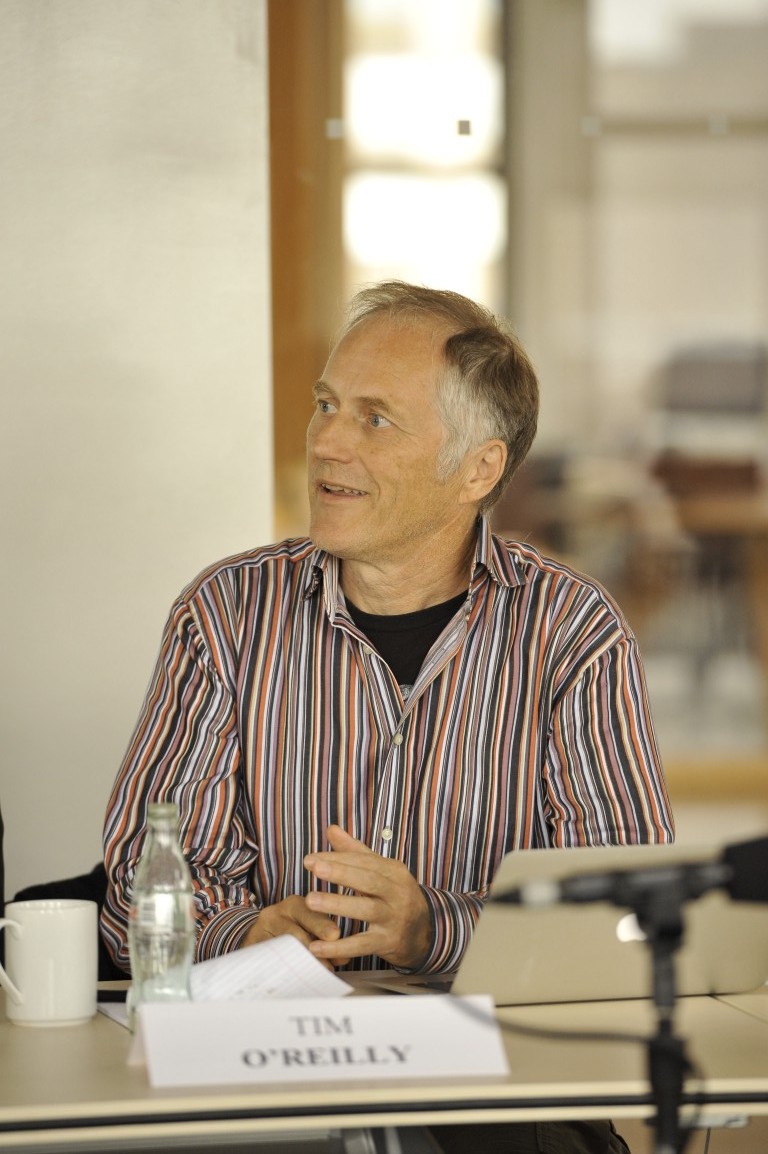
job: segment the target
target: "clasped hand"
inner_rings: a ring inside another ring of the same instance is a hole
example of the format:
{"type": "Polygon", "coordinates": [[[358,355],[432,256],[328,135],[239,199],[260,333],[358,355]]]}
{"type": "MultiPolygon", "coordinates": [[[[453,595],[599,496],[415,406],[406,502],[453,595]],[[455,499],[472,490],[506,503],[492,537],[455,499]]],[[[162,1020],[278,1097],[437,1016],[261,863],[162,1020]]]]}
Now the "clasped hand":
{"type": "Polygon", "coordinates": [[[256,924],[245,940],[248,944],[286,932],[298,937],[318,959],[329,965],[341,965],[356,957],[377,955],[390,964],[405,969],[417,969],[426,959],[431,943],[431,921],[426,899],[419,885],[403,863],[377,854],[337,826],[331,825],[326,833],[332,851],[307,854],[304,860],[305,867],[319,880],[336,888],[309,892],[305,897],[295,896],[263,909],[256,924]],[[336,919],[345,918],[364,923],[365,929],[342,939],[336,919]]]}

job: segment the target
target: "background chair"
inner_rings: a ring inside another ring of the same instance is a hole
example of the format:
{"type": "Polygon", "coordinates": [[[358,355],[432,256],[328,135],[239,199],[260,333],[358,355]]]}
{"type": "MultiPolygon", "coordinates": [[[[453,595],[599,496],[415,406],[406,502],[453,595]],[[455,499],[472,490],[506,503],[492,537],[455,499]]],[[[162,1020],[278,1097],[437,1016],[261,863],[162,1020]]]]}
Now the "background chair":
{"type": "MultiPolygon", "coordinates": [[[[106,871],[102,863],[98,863],[89,873],[66,879],[26,887],[15,895],[16,901],[58,898],[88,900],[96,902],[100,913],[105,900],[107,883],[106,871]]],[[[129,975],[115,965],[99,933],[98,977],[99,981],[125,980],[129,975]]]]}

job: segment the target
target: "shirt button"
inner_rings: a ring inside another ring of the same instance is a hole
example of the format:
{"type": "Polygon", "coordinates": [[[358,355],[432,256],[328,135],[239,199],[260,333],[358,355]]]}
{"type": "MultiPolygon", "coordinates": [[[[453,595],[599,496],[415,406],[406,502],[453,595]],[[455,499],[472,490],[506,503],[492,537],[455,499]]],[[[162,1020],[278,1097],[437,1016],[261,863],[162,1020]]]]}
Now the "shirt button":
{"type": "Polygon", "coordinates": [[[392,840],[393,834],[393,830],[388,827],[382,830],[382,838],[386,843],[392,840]]]}
{"type": "Polygon", "coordinates": [[[402,733],[398,732],[394,734],[392,741],[394,745],[398,746],[402,744],[404,739],[402,733]]]}
{"type": "Polygon", "coordinates": [[[374,653],[373,649],[369,646],[367,645],[363,647],[363,651],[366,656],[370,656],[374,653]]]}

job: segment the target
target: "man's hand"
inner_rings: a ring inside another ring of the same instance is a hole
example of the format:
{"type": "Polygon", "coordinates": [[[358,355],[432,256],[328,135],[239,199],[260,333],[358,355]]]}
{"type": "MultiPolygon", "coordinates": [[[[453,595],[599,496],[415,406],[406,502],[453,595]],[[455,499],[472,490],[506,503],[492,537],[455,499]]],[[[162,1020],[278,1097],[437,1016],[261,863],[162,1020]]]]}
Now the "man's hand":
{"type": "Polygon", "coordinates": [[[360,956],[376,955],[395,966],[406,969],[417,969],[425,960],[431,947],[432,927],[428,904],[421,888],[402,862],[382,857],[337,826],[330,826],[327,835],[333,852],[310,853],[304,860],[305,867],[318,879],[338,887],[341,892],[312,891],[303,899],[311,911],[334,918],[344,917],[366,923],[368,927],[359,933],[334,941],[318,936],[310,944],[311,951],[316,957],[339,964],[360,956]]]}
{"type": "Polygon", "coordinates": [[[296,895],[270,906],[266,906],[260,911],[258,919],[242,940],[241,946],[253,945],[275,937],[287,934],[295,937],[308,948],[312,942],[319,941],[330,943],[336,941],[340,935],[339,927],[326,915],[308,908],[304,897],[296,895]]]}

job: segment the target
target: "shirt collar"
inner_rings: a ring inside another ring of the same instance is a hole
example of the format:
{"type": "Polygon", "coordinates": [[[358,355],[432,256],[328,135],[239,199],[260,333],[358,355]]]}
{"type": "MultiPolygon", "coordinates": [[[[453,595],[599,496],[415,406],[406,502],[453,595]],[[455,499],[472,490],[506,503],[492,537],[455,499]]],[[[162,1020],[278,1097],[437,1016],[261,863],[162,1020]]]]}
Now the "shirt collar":
{"type": "Polygon", "coordinates": [[[522,567],[518,558],[506,542],[492,532],[488,518],[484,516],[478,519],[478,532],[475,559],[472,578],[474,582],[485,570],[498,585],[509,587],[523,584],[525,579],[522,567]]]}
{"type": "MultiPolygon", "coordinates": [[[[478,517],[478,533],[472,577],[472,583],[486,571],[497,584],[508,587],[524,584],[524,577],[519,560],[503,540],[492,533],[488,517],[478,517]]],[[[304,597],[308,598],[315,593],[322,581],[327,610],[332,619],[338,597],[340,572],[338,558],[322,549],[316,548],[309,558],[309,567],[304,589],[304,597]]]]}
{"type": "Polygon", "coordinates": [[[308,558],[309,563],[303,591],[303,599],[308,599],[315,594],[322,584],[322,592],[325,602],[326,611],[329,617],[333,622],[339,591],[339,559],[335,556],[320,548],[315,548],[308,558]]]}

